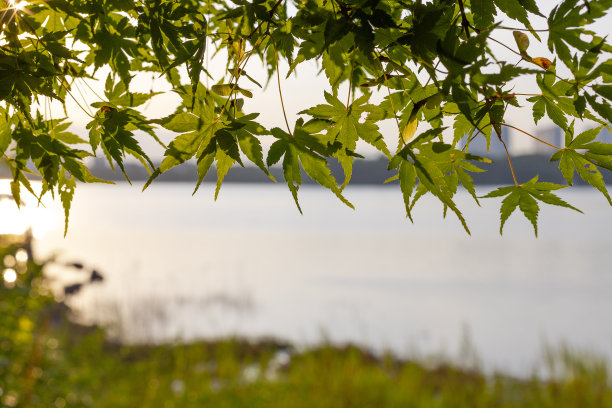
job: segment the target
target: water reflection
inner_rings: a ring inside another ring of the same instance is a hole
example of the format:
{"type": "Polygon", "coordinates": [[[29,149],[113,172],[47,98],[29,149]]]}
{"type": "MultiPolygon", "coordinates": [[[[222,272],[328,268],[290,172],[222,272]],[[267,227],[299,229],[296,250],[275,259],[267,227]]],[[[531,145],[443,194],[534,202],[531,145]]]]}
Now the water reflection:
{"type": "Polygon", "coordinates": [[[487,201],[478,209],[467,195],[458,197],[460,207],[470,222],[473,236],[468,238],[454,219],[442,220],[440,207],[426,197],[417,211],[415,225],[403,221],[401,194],[392,189],[358,188],[347,191],[358,210],[346,209],[324,190],[304,188],[303,196],[305,215],[301,217],[282,188],[228,184],[216,205],[207,195],[191,197],[192,185],[162,184],[143,192],[131,186],[82,186],[72,208],[68,238],[63,237],[61,206],[55,214],[59,227],[37,242],[37,253],[43,256],[64,248],[64,261],[80,259],[104,271],[104,284],[87,287],[68,300],[84,320],[120,324],[112,333],[131,341],[185,340],[234,334],[257,337],[271,335],[301,344],[316,343],[323,338],[336,342],[352,341],[379,350],[388,348],[400,354],[446,352],[452,356],[465,327],[469,327],[474,346],[486,365],[526,371],[539,355],[543,341],[554,346],[563,341],[612,356],[612,299],[609,295],[612,277],[606,255],[612,243],[609,228],[610,208],[599,194],[578,190],[564,198],[586,211],[585,216],[550,207],[542,210],[540,237],[536,240],[528,222],[517,215],[499,238],[499,202],[487,201]],[[237,307],[232,299],[251,299],[254,309],[237,307]]]}
{"type": "MultiPolygon", "coordinates": [[[[54,210],[57,205],[50,200],[45,199],[41,202],[29,192],[22,192],[21,202],[19,208],[11,193],[10,180],[0,180],[0,235],[23,235],[30,231],[35,238],[40,239],[48,232],[57,229],[60,222],[57,218],[54,210]]],[[[41,183],[32,182],[32,188],[38,192],[41,188],[41,183]]]]}

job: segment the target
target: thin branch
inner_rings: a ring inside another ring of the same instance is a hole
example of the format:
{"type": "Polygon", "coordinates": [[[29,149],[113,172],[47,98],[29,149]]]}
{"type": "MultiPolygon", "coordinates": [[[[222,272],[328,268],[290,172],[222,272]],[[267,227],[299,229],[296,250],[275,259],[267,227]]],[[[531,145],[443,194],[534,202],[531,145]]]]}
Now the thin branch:
{"type": "MultiPolygon", "coordinates": [[[[227,98],[220,112],[215,121],[215,123],[219,121],[226,109],[228,104],[232,97],[232,95],[235,91],[238,85],[237,84],[240,77],[244,71],[248,62],[250,58],[254,53],[256,49],[263,41],[263,37],[260,36],[255,43],[251,49],[247,54],[243,61],[239,61],[238,64],[239,68],[237,74],[234,69],[231,76],[230,82],[234,81],[230,94],[227,98]],[[240,63],[242,65],[240,68],[240,63]]],[[[265,35],[269,35],[269,23],[266,29],[265,35]]]]}
{"type": "Polygon", "coordinates": [[[518,187],[519,185],[516,178],[512,163],[511,157],[510,157],[508,149],[505,142],[503,140],[499,134],[498,136],[499,140],[500,140],[504,147],[508,161],[511,172],[515,185],[516,186],[518,187]]]}
{"type": "Polygon", "coordinates": [[[287,117],[283,99],[280,78],[279,69],[278,58],[278,54],[275,43],[273,41],[273,43],[275,54],[276,71],[277,75],[278,87],[281,105],[285,122],[287,127],[287,129],[290,135],[293,136],[287,117]]]}
{"type": "MultiPolygon", "coordinates": [[[[259,30],[265,21],[266,20],[261,20],[257,26],[251,32],[245,39],[250,40],[253,35],[259,30]]],[[[284,0],[278,0],[268,12],[271,18],[272,17],[276,10],[284,0]]]]}
{"type": "MultiPolygon", "coordinates": [[[[519,63],[524,60],[525,61],[541,67],[541,66],[534,62],[534,61],[526,59],[525,57],[518,52],[505,44],[502,42],[491,37],[489,37],[489,39],[499,44],[521,57],[521,58],[515,65],[515,67],[519,63]]],[[[543,72],[552,74],[559,80],[575,86],[579,84],[575,83],[574,83],[557,75],[556,72],[546,70],[543,72]]],[[[582,84],[583,87],[587,87],[591,88],[592,86],[593,85],[586,84],[582,84]]]]}
{"type": "Polygon", "coordinates": [[[502,42],[491,37],[487,37],[491,40],[503,46],[512,52],[518,55],[523,59],[523,57],[520,53],[508,46],[502,42]]]}
{"type": "Polygon", "coordinates": [[[466,15],[464,7],[463,0],[458,0],[458,2],[461,14],[462,22],[461,24],[465,32],[467,38],[470,38],[470,34],[469,31],[470,25],[466,15]]]}
{"type": "Polygon", "coordinates": [[[527,132],[523,130],[512,125],[507,124],[502,122],[498,123],[491,123],[493,124],[502,125],[519,131],[544,144],[557,150],[564,150],[564,149],[557,146],[551,144],[527,132]]]}
{"type": "MultiPolygon", "coordinates": [[[[509,152],[507,146],[501,137],[501,135],[497,134],[498,137],[498,138],[504,147],[509,165],[515,186],[519,186],[514,170],[509,152]]],[[[476,128],[480,133],[485,134],[483,130],[481,128],[477,127],[476,128]]],[[[489,124],[484,127],[486,127],[494,125],[494,123],[489,123],[489,124]]],[[[494,126],[493,129],[495,129],[494,126]]]]}
{"type": "Polygon", "coordinates": [[[348,95],[347,97],[346,108],[348,112],[350,104],[351,98],[351,92],[353,84],[353,80],[354,66],[353,61],[351,61],[351,71],[349,80],[348,95]]]}
{"type": "Polygon", "coordinates": [[[79,77],[83,83],[100,101],[104,101],[105,99],[98,95],[98,94],[88,83],[84,78],[81,78],[79,77]]]}
{"type": "MultiPolygon", "coordinates": [[[[433,77],[430,75],[425,85],[425,87],[427,87],[432,79],[433,77]]],[[[440,62],[439,58],[434,67],[434,73],[441,61],[440,62]]]]}
{"type": "Polygon", "coordinates": [[[399,120],[397,114],[392,97],[388,83],[388,81],[386,73],[383,70],[383,74],[385,79],[385,83],[388,93],[390,103],[394,116],[398,129],[401,134],[401,128],[399,122],[399,120]]]}
{"type": "Polygon", "coordinates": [[[88,111],[84,109],[78,101],[70,91],[68,87],[64,84],[64,80],[63,79],[59,79],[59,82],[61,86],[65,89],[68,94],[78,106],[81,110],[91,118],[95,118],[95,116],[92,116],[88,111]]]}
{"type": "Polygon", "coordinates": [[[91,115],[93,115],[89,106],[87,103],[87,98],[86,98],[75,80],[73,83],[75,87],[80,95],[82,99],[90,114],[91,115]]]}
{"type": "Polygon", "coordinates": [[[492,27],[492,29],[501,29],[517,31],[534,32],[547,32],[551,30],[549,29],[533,29],[517,28],[502,26],[494,26],[496,27],[492,27]]]}
{"type": "MultiPolygon", "coordinates": [[[[501,142],[504,147],[507,158],[514,182],[517,187],[519,186],[516,178],[508,148],[502,137],[501,133],[502,132],[493,126],[493,128],[495,131],[499,141],[501,142]]],[[[510,104],[506,103],[504,111],[504,115],[509,105],[510,104]]]]}
{"type": "MultiPolygon", "coordinates": [[[[215,122],[219,120],[225,111],[228,103],[232,99],[232,94],[236,89],[238,80],[245,68],[250,58],[259,45],[263,42],[262,37],[259,37],[246,57],[242,65],[239,69],[237,74],[234,72],[232,73],[233,79],[230,79],[230,83],[235,78],[235,82],[230,93],[215,122]]],[[[269,27],[270,23],[262,19],[258,24],[245,39],[250,40],[255,33],[260,30],[265,21],[268,24],[265,31],[264,35],[269,35],[269,27]]],[[[273,16],[277,8],[281,5],[284,0],[278,0],[268,12],[271,18],[273,16]]]]}
{"type": "MultiPolygon", "coordinates": [[[[385,86],[387,89],[388,94],[390,103],[396,123],[398,130],[401,135],[401,129],[394,104],[393,101],[388,81],[388,78],[384,69],[382,69],[382,73],[384,77],[385,81],[385,86]]],[[[376,52],[377,56],[380,62],[381,54],[378,52],[376,52]]],[[[377,67],[376,69],[376,74],[379,78],[380,76],[377,67]]]]}

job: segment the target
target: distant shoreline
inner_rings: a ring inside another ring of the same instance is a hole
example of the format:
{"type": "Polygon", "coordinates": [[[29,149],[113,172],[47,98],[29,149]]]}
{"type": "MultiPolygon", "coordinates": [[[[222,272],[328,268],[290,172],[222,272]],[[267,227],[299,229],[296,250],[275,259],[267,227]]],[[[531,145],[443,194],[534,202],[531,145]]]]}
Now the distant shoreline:
{"type": "MultiPolygon", "coordinates": [[[[550,162],[548,155],[523,155],[513,157],[513,163],[519,183],[527,182],[537,175],[540,181],[553,182],[559,184],[566,184],[558,167],[558,162],[550,162]]],[[[393,176],[396,172],[387,170],[388,162],[384,157],[376,160],[366,159],[356,159],[353,166],[353,172],[350,185],[383,185],[386,180],[393,176]]],[[[493,163],[477,163],[478,167],[486,171],[482,173],[470,173],[476,185],[497,185],[512,184],[513,180],[508,163],[505,157],[495,158],[493,163]]],[[[224,178],[224,182],[253,183],[269,183],[273,181],[258,168],[253,166],[240,167],[235,165],[224,178]]],[[[188,162],[174,168],[159,176],[156,182],[197,182],[197,168],[195,164],[188,162]]],[[[121,172],[113,172],[103,158],[99,160],[90,168],[94,176],[111,181],[126,181],[121,172]]],[[[148,181],[149,175],[140,164],[126,164],[126,171],[131,181],[148,181]]],[[[331,162],[330,167],[335,178],[340,182],[345,179],[341,166],[336,162],[331,162]]],[[[281,166],[273,166],[269,170],[273,177],[280,182],[284,180],[281,166]]],[[[216,170],[213,165],[203,182],[216,182],[216,170]]],[[[607,184],[612,184],[612,172],[601,169],[602,174],[607,184]]],[[[302,178],[303,184],[317,184],[304,173],[302,178]]],[[[573,183],[579,185],[587,184],[576,174],[573,183]]]]}
{"type": "MultiPolygon", "coordinates": [[[[548,155],[523,155],[513,157],[513,163],[519,183],[527,182],[537,175],[540,181],[552,182],[559,184],[567,184],[558,168],[558,162],[550,162],[548,155]]],[[[382,157],[378,159],[356,159],[353,166],[353,172],[350,185],[383,185],[385,181],[397,173],[387,170],[388,161],[382,157]]],[[[501,185],[512,184],[513,180],[508,163],[505,157],[493,158],[493,163],[478,163],[477,166],[487,171],[480,173],[469,173],[473,179],[475,185],[501,185]]],[[[232,183],[269,183],[273,181],[258,168],[254,166],[241,167],[237,165],[231,169],[225,177],[223,182],[232,183]]],[[[155,182],[197,182],[197,167],[195,163],[187,162],[162,174],[157,178],[155,182]]],[[[118,169],[112,170],[104,158],[98,158],[90,167],[91,172],[95,177],[105,180],[117,182],[126,181],[125,177],[118,169]]],[[[142,165],[135,163],[125,163],[125,169],[131,181],[148,181],[149,175],[142,165]]],[[[330,168],[335,178],[340,182],[345,178],[339,162],[330,162],[330,168]]],[[[283,172],[281,166],[273,166],[269,170],[273,177],[279,182],[283,182],[283,172]]],[[[213,165],[205,178],[203,182],[216,182],[216,170],[213,165]]],[[[606,184],[612,184],[612,172],[600,169],[606,184]]],[[[317,184],[302,171],[302,184],[317,184]]],[[[5,168],[0,168],[0,178],[11,178],[11,173],[5,168]]],[[[587,184],[575,173],[574,185],[583,185],[587,184]]]]}

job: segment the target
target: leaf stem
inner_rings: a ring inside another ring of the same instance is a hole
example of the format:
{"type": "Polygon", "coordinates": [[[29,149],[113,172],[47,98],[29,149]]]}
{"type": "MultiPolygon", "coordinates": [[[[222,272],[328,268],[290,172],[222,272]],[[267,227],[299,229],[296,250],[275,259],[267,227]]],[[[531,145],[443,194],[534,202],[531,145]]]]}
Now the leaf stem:
{"type": "Polygon", "coordinates": [[[518,55],[523,59],[523,57],[520,53],[508,46],[502,42],[491,37],[487,37],[491,40],[501,45],[509,50],[514,53],[518,55]]]}
{"type": "Polygon", "coordinates": [[[93,113],[92,113],[90,108],[88,104],[87,106],[87,98],[86,98],[75,80],[73,83],[78,92],[82,99],[88,111],[93,118],[93,113]]]}
{"type": "Polygon", "coordinates": [[[500,29],[517,31],[534,32],[547,32],[551,30],[549,29],[533,29],[517,28],[502,26],[494,26],[496,27],[492,27],[492,29],[500,29]]]}
{"type": "Polygon", "coordinates": [[[96,117],[92,115],[85,109],[83,107],[74,96],[70,91],[68,87],[64,84],[64,80],[63,79],[59,79],[60,84],[66,91],[81,110],[91,118],[95,118],[96,117]]]}
{"type": "MultiPolygon", "coordinates": [[[[232,85],[231,91],[214,123],[217,123],[221,118],[223,114],[226,110],[228,104],[232,97],[233,91],[234,93],[237,87],[237,83],[242,73],[245,69],[248,62],[250,58],[253,54],[258,46],[263,42],[262,37],[259,37],[251,49],[247,54],[243,61],[238,61],[238,66],[239,68],[237,73],[233,70],[230,81],[231,82],[235,80],[234,85],[232,85]],[[242,65],[240,68],[240,63],[242,65]]],[[[266,29],[265,35],[269,35],[269,23],[266,29]]]]}
{"type": "Polygon", "coordinates": [[[399,131],[401,134],[401,129],[396,111],[388,83],[387,75],[386,74],[383,69],[383,75],[385,79],[385,83],[388,93],[390,103],[394,116],[399,131]]]}
{"type": "Polygon", "coordinates": [[[351,71],[349,81],[348,93],[346,105],[347,112],[348,112],[350,104],[351,98],[351,92],[353,84],[353,73],[354,67],[352,59],[351,61],[351,71]]]}
{"type": "Polygon", "coordinates": [[[544,144],[557,150],[564,150],[564,149],[551,144],[527,132],[523,130],[512,125],[510,125],[506,123],[501,122],[499,123],[491,123],[493,124],[502,125],[519,131],[544,144]]]}
{"type": "MultiPolygon", "coordinates": [[[[401,136],[401,129],[394,104],[390,90],[389,84],[388,82],[388,78],[384,69],[383,67],[382,69],[382,73],[384,77],[385,81],[385,86],[387,89],[388,94],[390,103],[399,133],[400,133],[401,136]]],[[[380,52],[376,52],[378,60],[380,61],[381,56],[380,52]]],[[[380,77],[378,71],[377,67],[376,69],[376,73],[378,77],[380,77]]]]}
{"type": "MultiPolygon", "coordinates": [[[[521,57],[521,58],[515,65],[515,66],[519,64],[523,60],[530,63],[540,66],[538,64],[531,60],[525,59],[523,55],[522,55],[518,52],[505,44],[502,42],[491,37],[487,37],[491,40],[499,44],[521,57]]],[[[556,72],[545,70],[544,73],[550,73],[554,75],[558,80],[565,82],[571,85],[577,86],[578,84],[572,82],[557,75],[556,72]]],[[[591,88],[592,86],[588,84],[583,84],[583,87],[587,87],[591,88]]]]}
{"type": "MultiPolygon", "coordinates": [[[[513,179],[515,186],[519,187],[518,181],[517,181],[511,158],[506,144],[501,137],[501,135],[497,133],[497,129],[496,131],[493,123],[492,122],[487,125],[484,127],[492,126],[496,133],[499,140],[502,144],[504,147],[507,158],[513,179]]],[[[477,127],[476,128],[480,133],[484,135],[484,131],[481,128],[477,127]]]]}
{"type": "Polygon", "coordinates": [[[279,70],[278,55],[277,49],[274,41],[273,43],[275,55],[276,72],[277,74],[278,88],[281,105],[285,122],[288,131],[291,136],[293,136],[287,117],[283,99],[281,86],[279,70]]]}
{"type": "Polygon", "coordinates": [[[511,172],[515,186],[519,186],[518,182],[517,181],[513,167],[511,158],[506,144],[503,140],[499,134],[498,133],[498,137],[502,144],[503,144],[508,161],[511,172]]]}
{"type": "Polygon", "coordinates": [[[104,101],[106,99],[99,96],[99,95],[88,83],[85,79],[81,78],[80,78],[83,83],[97,98],[99,98],[100,101],[104,101]]]}
{"type": "MultiPolygon", "coordinates": [[[[433,68],[434,69],[434,73],[437,69],[437,68],[441,61],[439,58],[438,60],[433,68]]],[[[430,75],[425,85],[425,87],[427,87],[432,79],[434,78],[430,75]]]]}

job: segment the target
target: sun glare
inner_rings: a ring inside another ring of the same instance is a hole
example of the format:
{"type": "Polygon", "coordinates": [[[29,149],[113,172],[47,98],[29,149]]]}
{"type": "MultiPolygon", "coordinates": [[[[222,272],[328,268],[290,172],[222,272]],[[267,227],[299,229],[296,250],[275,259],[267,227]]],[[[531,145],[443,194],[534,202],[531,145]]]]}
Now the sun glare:
{"type": "Polygon", "coordinates": [[[19,11],[23,10],[28,4],[27,1],[22,1],[10,0],[8,1],[10,8],[12,8],[19,11]]]}
{"type": "MultiPolygon", "coordinates": [[[[38,202],[37,198],[23,191],[22,195],[23,205],[19,209],[10,194],[10,180],[0,180],[0,235],[6,234],[11,235],[23,235],[30,227],[35,238],[41,238],[48,232],[56,228],[58,224],[57,220],[47,208],[38,202]]],[[[33,181],[32,185],[35,189],[39,189],[39,183],[33,181]]]]}
{"type": "Polygon", "coordinates": [[[5,234],[20,235],[26,232],[30,225],[30,221],[28,215],[28,211],[25,209],[19,210],[14,202],[10,199],[0,199],[0,218],[2,221],[0,225],[0,234],[5,234]]]}
{"type": "Polygon", "coordinates": [[[15,260],[19,263],[24,263],[28,261],[28,256],[27,252],[24,249],[20,248],[22,249],[18,249],[15,255],[15,260]]]}
{"type": "Polygon", "coordinates": [[[10,284],[15,282],[17,278],[17,275],[15,270],[11,268],[7,268],[6,270],[5,268],[3,275],[5,282],[9,283],[10,284]]]}

